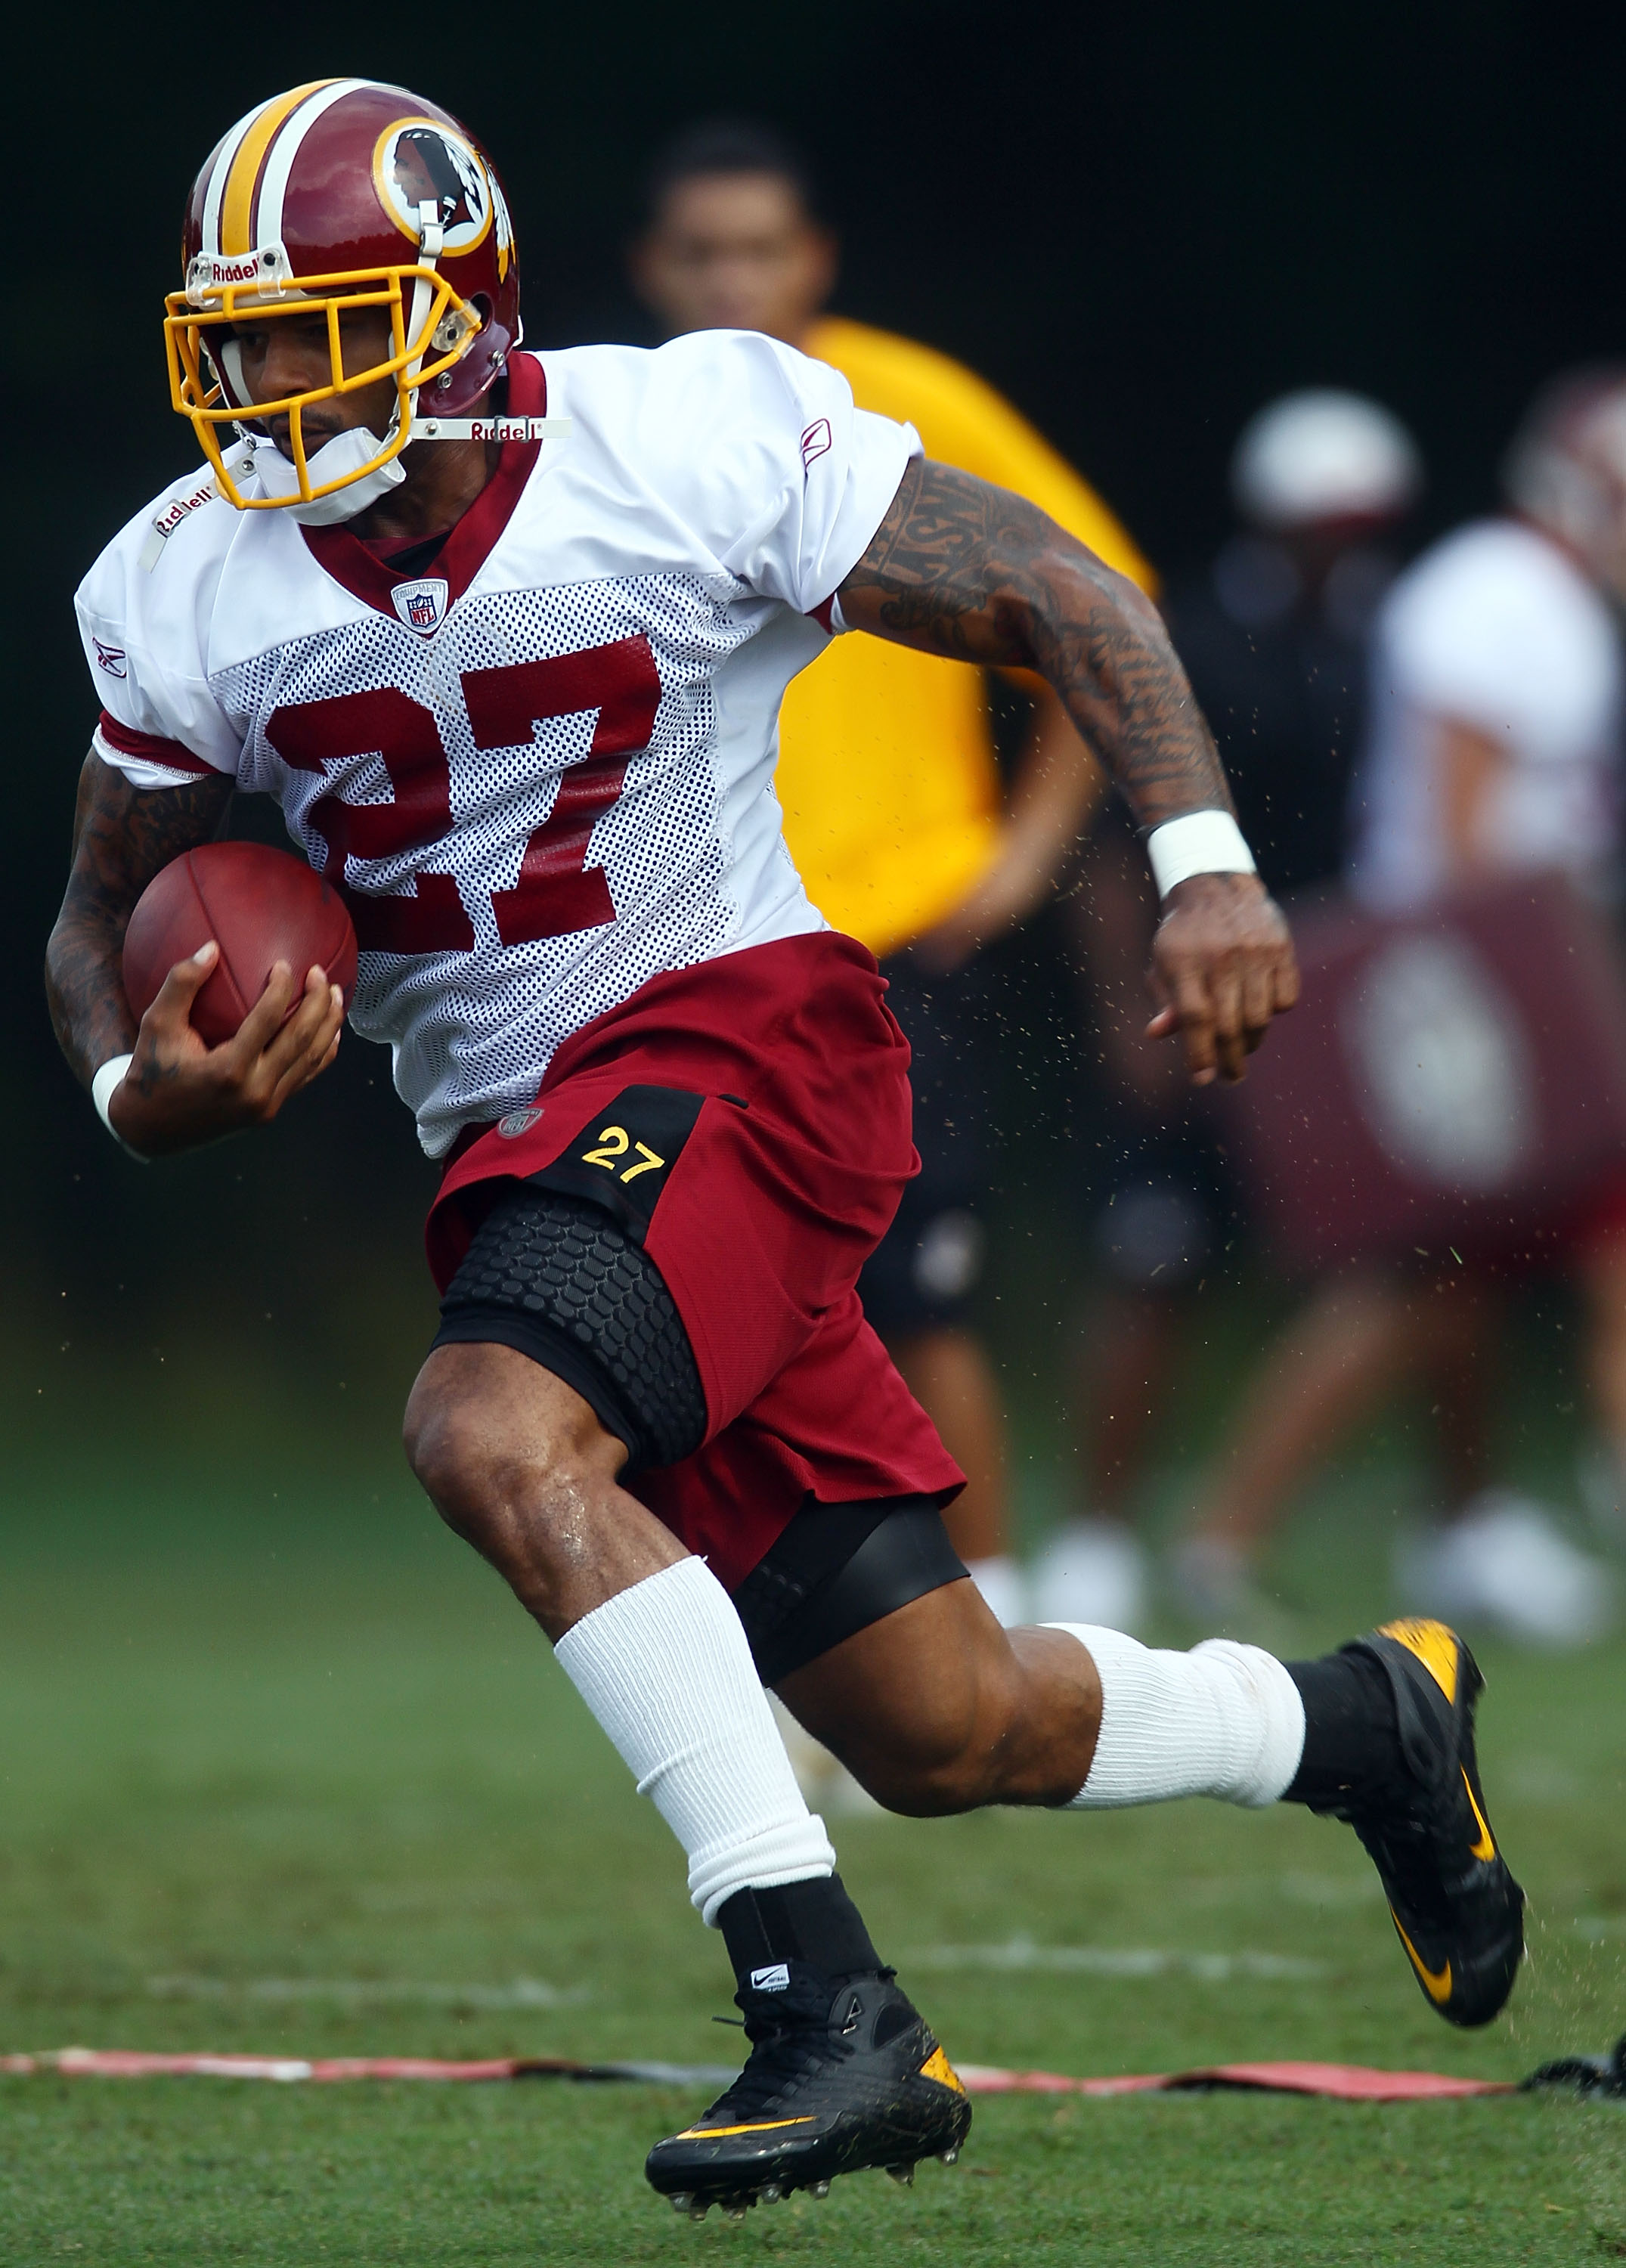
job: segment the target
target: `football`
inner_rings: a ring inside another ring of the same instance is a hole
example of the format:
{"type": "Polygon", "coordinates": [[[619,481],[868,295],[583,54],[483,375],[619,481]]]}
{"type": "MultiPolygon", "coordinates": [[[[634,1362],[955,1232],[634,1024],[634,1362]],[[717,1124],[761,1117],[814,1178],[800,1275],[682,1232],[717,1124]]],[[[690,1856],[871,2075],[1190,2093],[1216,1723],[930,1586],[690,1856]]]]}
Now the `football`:
{"type": "Polygon", "coordinates": [[[173,966],[213,938],[221,948],[217,965],[191,1005],[192,1026],[211,1048],[230,1041],[262,991],[274,963],[284,960],[300,980],[312,965],[320,965],[342,989],[348,1009],[357,971],[357,943],[349,913],[339,895],[301,859],[274,848],[246,842],[221,842],[198,847],[170,863],[151,881],[132,914],[122,949],[126,994],[137,1017],[144,1015],[173,966]]]}

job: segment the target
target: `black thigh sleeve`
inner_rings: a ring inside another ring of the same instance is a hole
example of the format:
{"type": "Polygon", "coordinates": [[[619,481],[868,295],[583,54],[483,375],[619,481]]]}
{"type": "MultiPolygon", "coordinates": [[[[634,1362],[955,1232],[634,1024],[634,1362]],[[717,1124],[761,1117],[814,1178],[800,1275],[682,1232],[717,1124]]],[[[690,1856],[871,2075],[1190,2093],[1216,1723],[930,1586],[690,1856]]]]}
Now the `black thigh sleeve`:
{"type": "Polygon", "coordinates": [[[761,1682],[767,1686],[932,1590],[966,1578],[968,1571],[953,1548],[934,1498],[916,1496],[835,1505],[806,1499],[766,1555],[732,1595],[761,1682]]]}
{"type": "Polygon", "coordinates": [[[670,1292],[654,1263],[604,1210],[589,1201],[523,1184],[498,1200],[480,1226],[441,1303],[442,1323],[433,1344],[493,1343],[509,1345],[562,1378],[587,1401],[606,1427],[628,1446],[629,1474],[675,1462],[701,1446],[708,1423],[704,1395],[691,1346],[670,1292]]]}

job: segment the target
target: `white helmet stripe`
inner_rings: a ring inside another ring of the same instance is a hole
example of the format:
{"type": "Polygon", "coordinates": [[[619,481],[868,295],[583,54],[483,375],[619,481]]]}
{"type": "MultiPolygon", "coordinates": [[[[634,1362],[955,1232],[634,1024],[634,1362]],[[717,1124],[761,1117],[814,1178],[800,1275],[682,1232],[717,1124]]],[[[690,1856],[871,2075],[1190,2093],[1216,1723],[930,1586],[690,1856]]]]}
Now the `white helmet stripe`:
{"type": "Polygon", "coordinates": [[[341,79],[316,91],[290,115],[275,137],[262,174],[254,235],[256,248],[275,246],[282,241],[283,199],[291,169],[300,147],[310,129],[328,108],[350,93],[381,84],[357,78],[341,79]]]}
{"type": "Polygon", "coordinates": [[[201,251],[216,258],[221,254],[220,217],[225,185],[244,136],[266,105],[260,103],[240,119],[224,139],[209,181],[202,222],[201,251]]]}

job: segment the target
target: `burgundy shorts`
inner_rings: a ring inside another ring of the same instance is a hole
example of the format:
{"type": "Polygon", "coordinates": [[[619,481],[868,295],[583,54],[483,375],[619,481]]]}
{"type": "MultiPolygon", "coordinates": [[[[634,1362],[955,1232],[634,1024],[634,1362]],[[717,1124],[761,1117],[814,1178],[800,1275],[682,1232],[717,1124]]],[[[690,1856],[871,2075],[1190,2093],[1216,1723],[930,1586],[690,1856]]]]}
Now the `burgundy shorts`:
{"type": "Polygon", "coordinates": [[[533,1105],[465,1139],[453,1152],[426,1227],[429,1263],[443,1292],[486,1211],[511,1182],[546,1174],[546,1186],[593,1197],[639,1237],[671,1292],[694,1351],[707,1404],[706,1437],[693,1455],[630,1479],[629,1489],[732,1589],[757,1563],[808,1497],[830,1505],[912,1495],[947,1503],[965,1480],[863,1316],[855,1282],[919,1164],[911,1142],[908,1046],[885,1004],[885,983],[867,950],[846,936],[828,932],[759,946],[653,979],[624,1004],[579,1031],[555,1055],[533,1105]]]}

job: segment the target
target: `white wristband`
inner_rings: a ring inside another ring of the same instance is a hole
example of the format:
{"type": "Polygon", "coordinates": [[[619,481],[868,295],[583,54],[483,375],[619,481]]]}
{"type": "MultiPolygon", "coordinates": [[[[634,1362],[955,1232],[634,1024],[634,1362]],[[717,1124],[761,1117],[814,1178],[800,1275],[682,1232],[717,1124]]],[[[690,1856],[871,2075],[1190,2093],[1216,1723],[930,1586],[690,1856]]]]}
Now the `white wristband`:
{"type": "Polygon", "coordinates": [[[1220,809],[1207,809],[1182,815],[1154,828],[1145,839],[1147,854],[1160,897],[1166,897],[1177,884],[1199,873],[1254,873],[1254,860],[1233,817],[1220,809]]]}
{"type": "Polygon", "coordinates": [[[121,1084],[133,1059],[133,1054],[127,1053],[110,1059],[102,1064],[93,1077],[91,1091],[93,1105],[103,1124],[129,1155],[144,1163],[150,1161],[122,1138],[112,1123],[109,1107],[113,1094],[121,1084]]]}

